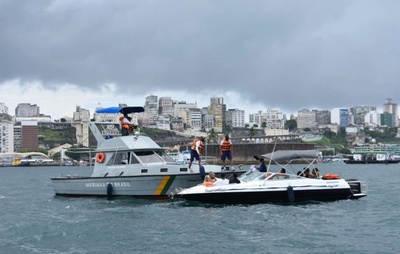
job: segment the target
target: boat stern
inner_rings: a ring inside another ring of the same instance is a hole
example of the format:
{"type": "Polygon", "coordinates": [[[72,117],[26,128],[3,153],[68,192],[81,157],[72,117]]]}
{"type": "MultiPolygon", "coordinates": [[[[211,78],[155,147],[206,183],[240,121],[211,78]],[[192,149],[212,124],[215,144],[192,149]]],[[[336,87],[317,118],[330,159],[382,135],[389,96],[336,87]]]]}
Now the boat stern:
{"type": "Polygon", "coordinates": [[[349,185],[351,189],[352,194],[351,199],[359,199],[359,198],[367,196],[367,186],[365,182],[357,180],[352,179],[350,180],[346,180],[346,181],[349,185]]]}

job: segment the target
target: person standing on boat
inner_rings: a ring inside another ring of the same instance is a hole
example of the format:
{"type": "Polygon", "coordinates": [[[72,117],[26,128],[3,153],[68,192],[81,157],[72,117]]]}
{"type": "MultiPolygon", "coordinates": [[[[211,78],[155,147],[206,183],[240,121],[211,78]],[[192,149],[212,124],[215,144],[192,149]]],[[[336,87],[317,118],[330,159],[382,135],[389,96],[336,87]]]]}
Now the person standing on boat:
{"type": "Polygon", "coordinates": [[[191,147],[190,158],[189,165],[189,169],[191,172],[191,167],[194,160],[195,158],[198,162],[199,167],[201,167],[201,155],[202,149],[204,145],[204,137],[202,137],[194,139],[193,143],[191,147]]]}
{"type": "Polygon", "coordinates": [[[257,167],[257,169],[261,172],[267,172],[267,168],[265,162],[263,158],[259,158],[260,163],[257,167]]]}
{"type": "Polygon", "coordinates": [[[132,131],[135,126],[129,119],[128,115],[126,114],[125,113],[123,117],[120,117],[120,121],[121,129],[122,136],[128,136],[131,131],[132,131]]]}
{"type": "Polygon", "coordinates": [[[233,148],[232,143],[229,137],[229,135],[226,135],[224,139],[221,141],[220,145],[221,159],[223,163],[223,169],[226,169],[226,160],[227,158],[230,162],[231,166],[231,170],[234,170],[233,165],[233,160],[232,154],[233,148]]]}

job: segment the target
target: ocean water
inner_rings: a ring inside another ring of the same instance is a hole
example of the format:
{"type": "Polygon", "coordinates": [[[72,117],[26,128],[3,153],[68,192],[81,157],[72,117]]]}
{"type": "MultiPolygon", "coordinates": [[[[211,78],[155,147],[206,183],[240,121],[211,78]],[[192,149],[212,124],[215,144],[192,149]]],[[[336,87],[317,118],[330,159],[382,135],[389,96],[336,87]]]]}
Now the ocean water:
{"type": "MultiPolygon", "coordinates": [[[[247,206],[229,206],[193,203],[180,200],[158,201],[144,200],[132,198],[77,198],[59,197],[54,195],[50,178],[60,175],[61,167],[34,167],[0,168],[0,253],[187,253],[372,253],[400,253],[400,164],[384,165],[347,165],[343,163],[319,164],[318,166],[322,173],[338,173],[343,178],[355,178],[364,180],[368,186],[368,196],[359,200],[346,200],[331,202],[311,202],[292,205],[272,204],[263,204],[247,206]]],[[[88,171],[87,167],[75,167],[68,170],[88,171]]]]}

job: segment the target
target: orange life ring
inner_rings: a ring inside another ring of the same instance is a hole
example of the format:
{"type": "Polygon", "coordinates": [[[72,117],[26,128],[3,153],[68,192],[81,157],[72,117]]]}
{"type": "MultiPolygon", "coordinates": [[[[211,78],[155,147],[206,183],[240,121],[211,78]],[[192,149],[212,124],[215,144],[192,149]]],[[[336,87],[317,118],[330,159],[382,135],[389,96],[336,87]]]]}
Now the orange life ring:
{"type": "Polygon", "coordinates": [[[105,154],[102,152],[101,152],[97,154],[96,157],[96,161],[99,163],[103,163],[105,160],[105,154]]]}
{"type": "Polygon", "coordinates": [[[325,180],[330,179],[340,179],[340,176],[337,174],[333,174],[327,173],[329,174],[326,174],[321,178],[325,180]]]}

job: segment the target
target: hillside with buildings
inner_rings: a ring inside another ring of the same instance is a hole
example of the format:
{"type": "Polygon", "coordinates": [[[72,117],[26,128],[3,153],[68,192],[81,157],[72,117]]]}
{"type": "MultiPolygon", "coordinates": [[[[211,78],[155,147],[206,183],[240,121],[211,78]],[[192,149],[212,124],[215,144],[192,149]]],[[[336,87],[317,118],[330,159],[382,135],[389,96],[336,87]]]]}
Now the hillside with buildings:
{"type": "MultiPolygon", "coordinates": [[[[211,97],[208,106],[199,108],[196,103],[174,100],[170,97],[159,97],[155,95],[146,96],[144,108],[146,112],[131,114],[132,120],[141,126],[143,132],[148,134],[162,146],[190,143],[194,136],[224,135],[229,133],[234,143],[271,143],[277,139],[281,142],[306,141],[307,137],[322,136],[350,149],[355,146],[376,143],[382,141],[396,143],[400,137],[398,129],[399,121],[397,104],[388,98],[383,105],[383,112],[377,112],[377,106],[357,106],[327,110],[313,109],[300,109],[297,114],[289,116],[278,110],[274,109],[249,114],[246,120],[244,110],[228,108],[222,97],[211,97]]],[[[95,113],[102,107],[100,103],[92,113],[87,109],[77,106],[73,116],[54,120],[49,116],[40,112],[40,108],[37,104],[19,103],[15,110],[15,115],[10,115],[6,105],[0,102],[0,153],[17,151],[21,149],[35,149],[40,148],[51,149],[64,143],[68,143],[80,147],[95,147],[87,124],[91,121],[102,123],[104,134],[113,136],[120,135],[118,126],[120,113],[95,113]]]]}

